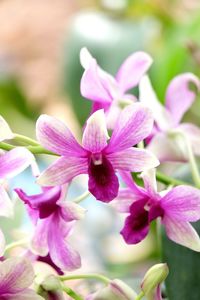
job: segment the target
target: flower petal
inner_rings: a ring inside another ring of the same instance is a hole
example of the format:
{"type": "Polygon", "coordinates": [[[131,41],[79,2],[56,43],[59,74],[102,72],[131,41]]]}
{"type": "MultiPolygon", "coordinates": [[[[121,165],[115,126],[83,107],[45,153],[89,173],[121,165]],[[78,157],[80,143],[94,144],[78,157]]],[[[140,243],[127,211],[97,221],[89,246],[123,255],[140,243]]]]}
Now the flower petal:
{"type": "Polygon", "coordinates": [[[72,227],[73,223],[74,222],[69,222],[67,223],[63,221],[59,217],[56,213],[52,219],[49,229],[48,236],[48,243],[50,254],[52,260],[61,270],[65,270],[70,271],[79,268],[81,265],[81,260],[79,255],[69,244],[66,240],[72,227]]]}
{"type": "Polygon", "coordinates": [[[171,136],[165,133],[158,133],[151,141],[146,148],[150,151],[158,158],[160,162],[174,161],[175,162],[185,162],[188,160],[187,155],[186,146],[185,148],[185,143],[182,137],[177,135],[171,136]]]}
{"type": "Polygon", "coordinates": [[[62,217],[65,221],[70,222],[68,221],[78,220],[82,219],[85,215],[86,210],[84,208],[77,204],[71,201],[62,201],[58,202],[58,203],[61,208],[60,211],[60,213],[62,217]]]}
{"type": "Polygon", "coordinates": [[[144,182],[144,186],[148,194],[152,196],[153,197],[157,197],[158,193],[157,195],[157,188],[156,175],[156,171],[153,167],[152,169],[149,169],[145,171],[141,174],[141,176],[144,182]]]}
{"type": "Polygon", "coordinates": [[[88,170],[88,163],[87,158],[69,157],[62,157],[58,159],[52,164],[44,171],[41,174],[37,180],[37,184],[38,183],[43,186],[52,186],[61,185],[70,181],[76,176],[82,174],[87,174],[88,170]]]}
{"type": "Polygon", "coordinates": [[[185,73],[175,77],[170,83],[167,90],[166,95],[166,107],[171,113],[173,117],[174,125],[178,124],[182,118],[184,114],[191,106],[195,99],[196,95],[196,93],[191,89],[190,84],[192,83],[199,91],[200,87],[200,83],[198,79],[194,74],[190,73],[185,73]]]}
{"type": "Polygon", "coordinates": [[[100,69],[95,59],[92,59],[89,64],[89,67],[85,70],[81,79],[80,87],[81,91],[81,95],[86,98],[92,100],[99,102],[105,103],[109,103],[113,100],[112,93],[112,85],[110,84],[114,81],[114,77],[111,82],[111,76],[107,73],[100,69]]]}
{"type": "Polygon", "coordinates": [[[46,256],[48,253],[48,242],[47,240],[49,227],[49,223],[51,220],[51,218],[46,218],[48,219],[39,220],[37,223],[35,230],[34,235],[31,242],[31,247],[33,252],[41,256],[46,256]]]}
{"type": "Polygon", "coordinates": [[[13,205],[7,193],[4,188],[0,185],[0,216],[8,217],[12,217],[13,215],[13,205]]]}
{"type": "Polygon", "coordinates": [[[167,193],[161,200],[161,205],[167,214],[176,219],[178,218],[179,219],[183,221],[187,221],[194,222],[199,220],[200,218],[200,190],[197,189],[193,187],[182,185],[184,186],[179,186],[174,188],[167,193]]]}
{"type": "Polygon", "coordinates": [[[21,200],[30,207],[39,211],[39,216],[42,220],[42,218],[46,218],[56,210],[57,205],[56,203],[59,199],[61,195],[61,188],[60,186],[57,186],[53,187],[49,187],[45,189],[42,193],[34,195],[28,195],[21,189],[15,189],[15,191],[18,195],[21,200]]]}
{"type": "Polygon", "coordinates": [[[135,148],[133,147],[128,149],[107,155],[107,157],[112,164],[114,168],[119,170],[126,171],[139,172],[147,170],[155,167],[159,165],[159,161],[157,159],[150,151],[143,149],[135,148]]]}
{"type": "Polygon", "coordinates": [[[148,136],[152,130],[153,124],[153,117],[151,111],[146,107],[139,103],[136,103],[129,105],[121,112],[112,134],[109,144],[107,148],[107,152],[111,152],[120,151],[130,147],[138,143],[148,136]]]}
{"type": "Polygon", "coordinates": [[[174,242],[189,248],[195,251],[196,251],[200,252],[200,239],[197,233],[190,223],[179,220],[172,219],[169,215],[165,215],[163,219],[163,224],[165,225],[167,236],[174,242]]]}
{"type": "Polygon", "coordinates": [[[66,125],[61,121],[54,117],[53,117],[46,115],[41,115],[38,119],[36,125],[36,132],[37,138],[42,145],[47,149],[56,153],[60,155],[66,156],[70,155],[71,156],[76,156],[85,155],[85,151],[84,150],[78,143],[66,125]]]}
{"type": "Polygon", "coordinates": [[[180,130],[186,135],[191,144],[194,154],[200,156],[200,128],[193,124],[187,123],[183,123],[179,125],[178,128],[180,130]]]}
{"type": "Polygon", "coordinates": [[[26,148],[21,147],[17,147],[17,148],[11,150],[0,156],[0,179],[12,178],[13,177],[17,175],[23,171],[30,165],[31,165],[35,158],[34,157],[26,148]]]}
{"type": "Polygon", "coordinates": [[[98,200],[105,202],[109,202],[114,199],[117,195],[118,194],[119,184],[117,176],[116,176],[112,165],[108,159],[104,156],[102,158],[102,163],[97,165],[93,163],[92,159],[91,159],[88,170],[89,180],[88,182],[89,190],[95,197],[98,200]]]}
{"type": "Polygon", "coordinates": [[[93,153],[97,153],[99,152],[107,146],[107,139],[109,138],[106,126],[106,122],[105,115],[103,109],[101,109],[92,114],[87,121],[85,129],[83,135],[82,143],[84,148],[93,153]]]}
{"type": "Polygon", "coordinates": [[[0,141],[8,140],[9,139],[13,139],[14,137],[14,135],[10,128],[8,124],[2,116],[0,116],[0,141]]]}
{"type": "Polygon", "coordinates": [[[131,214],[126,218],[124,227],[120,232],[122,235],[127,244],[136,244],[143,240],[147,235],[149,231],[148,213],[144,208],[145,205],[148,199],[142,199],[144,200],[140,200],[133,203],[130,208],[130,212],[131,214]]]}
{"type": "Polygon", "coordinates": [[[155,120],[157,125],[160,129],[165,131],[166,130],[173,126],[172,120],[172,116],[160,102],[157,97],[154,90],[153,89],[152,85],[148,76],[143,76],[140,82],[139,87],[139,99],[141,103],[145,105],[151,109],[155,120]]]}
{"type": "Polygon", "coordinates": [[[130,89],[136,86],[139,82],[141,78],[148,70],[152,63],[152,59],[147,53],[143,52],[135,52],[127,58],[121,66],[117,73],[116,78],[122,92],[125,92],[130,89]]]}
{"type": "Polygon", "coordinates": [[[36,293],[36,292],[30,289],[26,289],[25,291],[21,292],[18,294],[8,294],[2,295],[6,298],[1,299],[3,300],[3,299],[10,300],[28,300],[26,299],[31,300],[44,300],[44,298],[43,298],[37,294],[36,293]]]}
{"type": "Polygon", "coordinates": [[[0,291],[6,293],[18,293],[29,287],[32,283],[34,278],[34,274],[33,269],[29,261],[25,259],[16,257],[14,258],[10,258],[0,263],[0,291]]]}
{"type": "Polygon", "coordinates": [[[1,229],[0,230],[0,257],[2,257],[4,255],[6,243],[4,235],[1,229]]]}

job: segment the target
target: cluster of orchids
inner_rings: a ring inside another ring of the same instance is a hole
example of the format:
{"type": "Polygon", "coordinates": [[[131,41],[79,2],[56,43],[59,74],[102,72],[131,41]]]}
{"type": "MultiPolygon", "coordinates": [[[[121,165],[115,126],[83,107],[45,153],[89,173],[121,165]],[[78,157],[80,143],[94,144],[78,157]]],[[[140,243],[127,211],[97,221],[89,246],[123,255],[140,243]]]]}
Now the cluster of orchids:
{"type": "Polygon", "coordinates": [[[13,203],[5,187],[5,181],[19,174],[28,167],[32,167],[32,173],[41,189],[41,193],[29,195],[24,187],[15,188],[15,192],[26,208],[34,229],[26,250],[19,257],[8,257],[8,250],[21,243],[17,241],[6,245],[4,234],[0,230],[0,251],[1,255],[0,270],[0,299],[31,300],[48,299],[105,300],[120,299],[138,300],[144,297],[150,300],[162,299],[160,286],[168,274],[167,264],[154,265],[144,276],[139,294],[119,279],[110,279],[100,274],[74,274],[68,273],[81,267],[81,257],[70,243],[70,236],[76,223],[82,218],[87,217],[87,213],[80,203],[90,194],[98,201],[102,201],[124,216],[124,224],[120,232],[126,244],[138,244],[149,234],[150,223],[156,219],[165,227],[166,234],[172,241],[195,251],[200,251],[200,238],[190,222],[197,222],[200,218],[200,177],[196,159],[200,154],[200,130],[195,124],[181,123],[181,119],[194,102],[200,87],[200,81],[194,74],[186,73],[176,76],[167,87],[165,107],[158,100],[147,75],[152,62],[151,56],[144,52],[135,52],[126,59],[114,77],[102,69],[86,48],[82,48],[80,55],[80,60],[84,70],[80,86],[82,97],[92,101],[92,110],[83,128],[82,143],[78,142],[68,127],[61,121],[52,116],[42,115],[38,118],[36,125],[36,140],[14,133],[4,119],[0,117],[0,175],[1,179],[0,192],[0,216],[10,218],[13,214],[13,203]],[[164,163],[188,163],[191,168],[193,183],[189,184],[160,171],[164,163]],[[99,290],[82,295],[67,285],[68,280],[100,280],[104,286],[99,290]],[[88,186],[86,193],[73,200],[68,199],[67,192],[74,179],[81,174],[87,174],[88,186]],[[55,269],[56,275],[50,275],[36,283],[33,266],[36,260],[44,261],[55,269]],[[37,165],[37,154],[50,155],[56,159],[41,174],[37,165]],[[130,89],[138,87],[138,97],[130,93],[130,89]]]}

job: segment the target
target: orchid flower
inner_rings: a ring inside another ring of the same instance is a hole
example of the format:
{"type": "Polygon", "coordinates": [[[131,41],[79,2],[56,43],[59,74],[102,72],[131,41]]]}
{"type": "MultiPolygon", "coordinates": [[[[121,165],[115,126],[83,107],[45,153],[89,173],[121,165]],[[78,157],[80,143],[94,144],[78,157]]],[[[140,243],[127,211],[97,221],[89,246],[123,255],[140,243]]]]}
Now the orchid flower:
{"type": "Polygon", "coordinates": [[[105,202],[109,202],[116,197],[118,193],[119,183],[116,174],[116,170],[121,170],[139,172],[157,166],[159,163],[156,157],[146,150],[132,147],[148,136],[151,131],[153,123],[153,119],[150,110],[137,103],[129,106],[123,110],[108,143],[107,142],[109,137],[106,127],[105,115],[103,110],[98,110],[90,116],[85,127],[82,140],[82,147],[76,140],[68,128],[60,121],[52,117],[45,115],[40,116],[37,122],[37,138],[44,147],[62,156],[42,173],[38,179],[38,183],[44,186],[61,185],[72,180],[76,176],[80,174],[89,174],[89,179],[88,184],[89,190],[97,199],[105,202]]]}
{"type": "Polygon", "coordinates": [[[197,222],[200,218],[200,190],[193,187],[181,185],[173,188],[169,191],[158,193],[157,191],[155,175],[155,169],[145,171],[142,175],[144,182],[144,188],[138,186],[134,183],[130,174],[126,172],[122,174],[122,178],[126,183],[128,187],[120,191],[117,199],[112,203],[116,202],[119,211],[128,213],[124,227],[121,232],[124,239],[128,244],[135,244],[143,240],[148,235],[150,222],[160,217],[162,223],[165,227],[167,236],[173,241],[189,248],[195,251],[200,251],[200,239],[197,233],[189,222],[197,222]]]}
{"type": "Polygon", "coordinates": [[[115,77],[115,78],[111,75],[99,67],[96,60],[94,59],[86,48],[82,48],[80,55],[80,59],[81,63],[85,70],[81,80],[81,92],[82,96],[93,101],[93,112],[101,108],[105,109],[108,128],[113,129],[120,112],[123,107],[136,101],[135,96],[126,93],[132,88],[137,86],[142,76],[147,72],[149,68],[152,63],[152,59],[147,53],[143,52],[136,52],[129,56],[124,62],[119,69],[115,77]]]}
{"type": "Polygon", "coordinates": [[[66,195],[66,187],[54,186],[56,187],[44,187],[42,193],[35,195],[29,196],[21,189],[15,189],[16,192],[21,200],[27,205],[28,211],[36,227],[32,242],[32,248],[34,252],[41,256],[47,257],[48,253],[53,263],[62,270],[72,270],[80,267],[81,263],[79,254],[69,245],[68,238],[74,225],[75,221],[81,219],[84,215],[85,210],[78,205],[70,201],[65,201],[64,199],[66,195]]]}
{"type": "Polygon", "coordinates": [[[29,286],[33,283],[34,277],[34,272],[32,267],[30,263],[26,260],[22,258],[10,258],[0,263],[0,299],[3,300],[42,300],[43,298],[36,294],[33,290],[29,289],[29,286]]]}
{"type": "Polygon", "coordinates": [[[190,84],[193,84],[198,91],[200,88],[200,81],[196,76],[190,73],[185,73],[175,77],[170,83],[166,92],[166,100],[165,107],[159,102],[147,76],[144,76],[139,85],[140,95],[140,101],[152,109],[154,115],[155,123],[153,130],[150,136],[150,142],[147,148],[150,150],[156,155],[161,162],[166,161],[188,161],[188,156],[186,142],[183,137],[187,138],[191,145],[194,154],[200,155],[200,130],[196,125],[188,123],[181,123],[181,120],[186,111],[190,108],[196,97],[196,93],[190,88],[190,84]]]}

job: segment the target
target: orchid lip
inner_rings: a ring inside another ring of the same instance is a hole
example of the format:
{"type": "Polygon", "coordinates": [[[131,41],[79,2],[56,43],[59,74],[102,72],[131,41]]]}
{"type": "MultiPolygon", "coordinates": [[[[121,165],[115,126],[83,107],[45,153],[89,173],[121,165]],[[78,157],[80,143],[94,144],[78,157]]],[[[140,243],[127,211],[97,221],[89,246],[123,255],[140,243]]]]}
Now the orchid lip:
{"type": "Polygon", "coordinates": [[[103,158],[102,153],[93,153],[91,156],[92,161],[94,165],[101,165],[103,162],[103,158]]]}

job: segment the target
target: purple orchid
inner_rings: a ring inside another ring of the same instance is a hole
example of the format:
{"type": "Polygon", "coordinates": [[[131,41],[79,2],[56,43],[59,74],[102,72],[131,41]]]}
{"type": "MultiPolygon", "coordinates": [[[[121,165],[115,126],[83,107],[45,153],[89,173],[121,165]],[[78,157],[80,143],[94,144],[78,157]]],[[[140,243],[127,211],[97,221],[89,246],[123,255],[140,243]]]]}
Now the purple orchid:
{"type": "Polygon", "coordinates": [[[42,189],[42,193],[40,194],[30,196],[20,189],[15,189],[16,192],[21,200],[27,205],[28,211],[36,227],[32,242],[32,248],[34,252],[41,256],[45,256],[49,255],[53,263],[62,270],[72,270],[80,267],[81,263],[79,254],[69,245],[68,238],[74,225],[75,221],[81,219],[84,215],[85,210],[75,203],[69,201],[65,201],[64,199],[66,195],[66,187],[54,186],[56,187],[47,187],[42,189]]]}
{"type": "Polygon", "coordinates": [[[80,174],[89,174],[89,180],[88,184],[90,192],[98,199],[105,202],[109,202],[117,196],[119,185],[118,179],[115,173],[118,170],[138,172],[157,166],[159,163],[156,157],[146,150],[136,148],[132,147],[148,136],[151,131],[153,123],[153,119],[150,110],[138,103],[129,106],[123,110],[108,143],[107,140],[109,138],[106,126],[105,115],[103,110],[99,110],[92,114],[88,120],[83,134],[82,143],[83,147],[77,142],[68,128],[60,121],[52,117],[43,114],[37,121],[37,138],[44,147],[62,156],[57,160],[46,170],[39,176],[38,183],[44,186],[61,185],[72,180],[76,176],[80,174]]]}
{"type": "Polygon", "coordinates": [[[33,283],[34,277],[34,272],[32,267],[30,263],[26,260],[22,258],[10,258],[0,263],[0,299],[3,300],[42,300],[43,298],[36,294],[33,290],[29,289],[29,286],[33,283]]]}
{"type": "Polygon", "coordinates": [[[142,176],[144,181],[144,188],[137,186],[133,181],[131,175],[125,172],[122,176],[128,187],[120,191],[118,198],[113,202],[117,202],[118,210],[128,213],[124,227],[121,232],[122,236],[128,244],[135,244],[143,240],[148,235],[150,222],[159,217],[161,218],[162,223],[165,227],[167,235],[170,239],[177,243],[187,247],[195,251],[200,251],[200,239],[197,233],[189,222],[197,222],[200,218],[200,191],[193,187],[181,185],[171,189],[172,190],[160,193],[157,192],[155,174],[155,169],[144,172],[142,176]]]}
{"type": "Polygon", "coordinates": [[[200,81],[196,76],[190,73],[185,73],[175,77],[170,83],[167,89],[165,107],[163,107],[157,98],[155,93],[147,76],[144,76],[140,83],[140,101],[152,109],[154,116],[155,122],[153,130],[149,138],[150,142],[147,148],[150,150],[156,155],[161,162],[166,161],[188,161],[188,156],[186,144],[184,140],[184,136],[188,139],[195,154],[199,156],[200,154],[200,129],[193,124],[187,123],[180,123],[182,118],[186,111],[190,108],[196,97],[196,93],[191,89],[190,84],[193,84],[196,89],[200,90],[200,81]]]}
{"type": "Polygon", "coordinates": [[[81,80],[81,93],[84,97],[93,101],[93,112],[101,108],[105,109],[108,128],[113,129],[122,108],[123,107],[136,101],[135,96],[128,94],[127,95],[127,91],[137,86],[142,76],[147,72],[149,68],[152,63],[152,59],[147,53],[143,52],[136,52],[129,56],[124,62],[119,69],[115,77],[106,72],[99,67],[96,60],[94,59],[86,48],[82,48],[80,53],[80,57],[81,63],[85,70],[81,80]]]}

